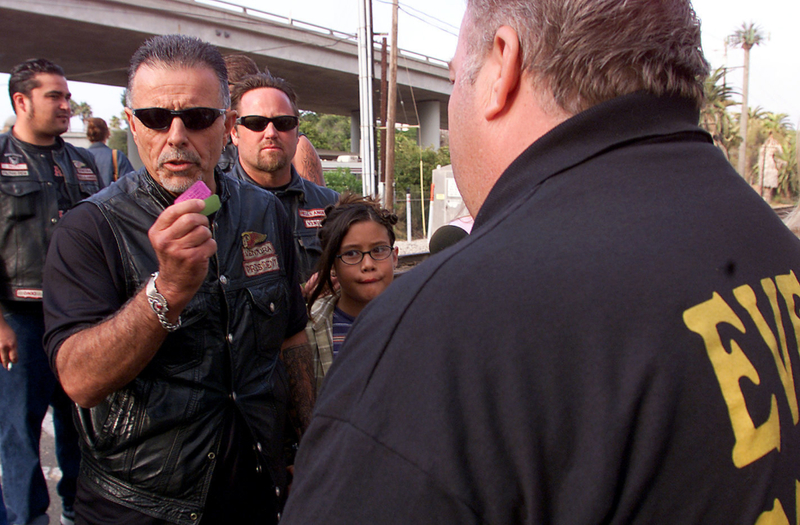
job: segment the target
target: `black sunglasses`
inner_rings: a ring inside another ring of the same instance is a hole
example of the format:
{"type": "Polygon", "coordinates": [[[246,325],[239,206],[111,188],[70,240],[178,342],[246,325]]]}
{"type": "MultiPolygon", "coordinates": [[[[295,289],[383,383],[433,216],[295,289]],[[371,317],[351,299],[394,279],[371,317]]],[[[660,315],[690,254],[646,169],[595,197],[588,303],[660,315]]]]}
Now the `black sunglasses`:
{"type": "Polygon", "coordinates": [[[226,115],[226,110],[206,107],[197,107],[180,110],[170,110],[165,108],[153,107],[148,108],[141,108],[132,110],[133,115],[137,118],[147,127],[154,130],[163,131],[169,129],[175,117],[179,117],[183,122],[187,129],[197,131],[207,129],[221,116],[226,115]]]}
{"type": "Polygon", "coordinates": [[[255,132],[263,132],[271,122],[277,131],[284,132],[290,131],[298,126],[300,120],[295,116],[279,116],[270,118],[257,115],[250,115],[237,118],[236,124],[241,125],[255,132]]]}

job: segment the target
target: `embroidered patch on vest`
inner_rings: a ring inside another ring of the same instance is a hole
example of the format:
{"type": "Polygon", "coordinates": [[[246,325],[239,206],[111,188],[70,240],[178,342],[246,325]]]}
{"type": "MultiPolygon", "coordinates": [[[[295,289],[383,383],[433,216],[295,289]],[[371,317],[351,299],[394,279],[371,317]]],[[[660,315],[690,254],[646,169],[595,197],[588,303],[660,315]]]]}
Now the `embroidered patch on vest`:
{"type": "Polygon", "coordinates": [[[54,177],[58,178],[62,178],[64,177],[63,173],[59,167],[58,165],[54,165],[54,177]]]}
{"type": "Polygon", "coordinates": [[[247,277],[252,277],[279,270],[278,258],[275,251],[273,244],[267,241],[267,236],[262,233],[249,231],[242,233],[243,255],[243,267],[247,277]]]}
{"type": "Polygon", "coordinates": [[[72,162],[75,167],[77,172],[77,176],[78,180],[85,181],[90,181],[97,182],[97,175],[80,160],[72,160],[72,162]]]}
{"type": "Polygon", "coordinates": [[[19,299],[43,299],[43,291],[40,289],[15,289],[14,292],[14,296],[19,299]]]}
{"type": "Polygon", "coordinates": [[[29,176],[27,164],[23,160],[22,155],[10,153],[6,153],[2,163],[0,163],[0,173],[2,176],[15,177],[29,176]]]}
{"type": "Polygon", "coordinates": [[[301,218],[303,218],[304,222],[306,228],[321,228],[321,221],[325,216],[325,211],[321,207],[316,209],[302,209],[298,210],[298,213],[301,218]]]}

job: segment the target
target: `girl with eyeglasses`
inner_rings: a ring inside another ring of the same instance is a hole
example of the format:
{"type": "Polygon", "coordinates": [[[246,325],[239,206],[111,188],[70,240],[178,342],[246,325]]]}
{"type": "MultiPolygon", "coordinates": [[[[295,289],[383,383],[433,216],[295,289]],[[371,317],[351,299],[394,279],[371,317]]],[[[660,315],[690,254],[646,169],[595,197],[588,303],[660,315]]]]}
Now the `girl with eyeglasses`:
{"type": "Polygon", "coordinates": [[[309,297],[309,322],[305,330],[310,343],[315,346],[315,372],[318,391],[335,355],[343,344],[349,328],[366,305],[385,290],[392,282],[398,258],[398,250],[394,247],[395,237],[393,227],[397,221],[396,215],[381,207],[376,199],[346,193],[341,196],[337,205],[326,208],[326,216],[319,231],[322,253],[317,266],[319,282],[309,297]],[[335,288],[334,281],[338,282],[338,290],[330,294],[335,288]]]}

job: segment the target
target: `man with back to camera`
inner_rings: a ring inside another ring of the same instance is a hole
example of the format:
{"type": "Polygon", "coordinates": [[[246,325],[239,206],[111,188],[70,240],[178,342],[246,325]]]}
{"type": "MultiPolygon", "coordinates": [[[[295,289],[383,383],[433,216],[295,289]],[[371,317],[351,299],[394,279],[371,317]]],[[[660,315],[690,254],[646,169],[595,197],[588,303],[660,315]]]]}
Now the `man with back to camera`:
{"type": "Polygon", "coordinates": [[[126,115],[145,168],[129,174],[91,200],[77,207],[54,235],[45,270],[46,348],[66,392],[76,401],[83,456],[76,508],[80,523],[194,524],[276,523],[286,491],[286,474],[282,459],[283,426],[289,395],[298,411],[301,426],[307,425],[314,398],[310,351],[303,331],[307,318],[297,276],[291,233],[279,201],[267,192],[214,171],[225,135],[233,124],[224,63],[215,47],[190,36],[157,36],[144,43],[131,59],[126,115]],[[203,181],[219,201],[218,210],[196,197],[176,203],[176,198],[199,181],[203,181]]]}
{"type": "Polygon", "coordinates": [[[701,51],[699,22],[687,0],[523,0],[511,1],[469,0],[451,70],[450,141],[455,178],[476,224],[470,236],[403,277],[403,285],[388,290],[361,314],[330,372],[297,458],[295,483],[281,525],[317,523],[570,523],[796,523],[800,469],[799,356],[800,244],[713,145],[711,137],[697,126],[708,68],[701,51]]]}
{"type": "Polygon", "coordinates": [[[0,293],[0,359],[5,370],[0,371],[0,461],[3,471],[3,493],[9,524],[46,523],[50,499],[41,466],[39,446],[42,422],[49,405],[53,407],[57,460],[63,475],[57,486],[62,501],[62,524],[72,523],[75,486],[80,460],[77,435],[71,417],[71,404],[49,367],[42,346],[44,323],[42,308],[42,274],[45,255],[54,229],[64,214],[81,200],[98,191],[101,186],[93,157],[89,152],[66,143],[60,136],[68,130],[71,115],[69,90],[63,69],[47,59],[30,59],[14,67],[9,78],[9,93],[17,118],[13,128],[0,136],[0,293]]]}
{"type": "Polygon", "coordinates": [[[250,182],[270,191],[280,199],[287,213],[294,232],[296,253],[300,262],[301,282],[306,282],[313,273],[322,249],[317,234],[326,206],[335,204],[338,199],[338,193],[328,188],[321,187],[300,177],[291,163],[297,148],[299,116],[296,93],[284,79],[260,74],[246,77],[234,85],[232,93],[232,108],[237,111],[238,117],[231,133],[233,143],[238,147],[239,157],[231,174],[242,180],[250,182]]]}

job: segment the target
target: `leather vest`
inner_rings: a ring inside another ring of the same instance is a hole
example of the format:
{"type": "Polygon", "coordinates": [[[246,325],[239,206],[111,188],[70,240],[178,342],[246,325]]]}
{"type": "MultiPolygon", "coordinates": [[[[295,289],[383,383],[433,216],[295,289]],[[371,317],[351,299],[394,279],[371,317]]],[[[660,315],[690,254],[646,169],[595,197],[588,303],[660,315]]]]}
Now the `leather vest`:
{"type": "MultiPolygon", "coordinates": [[[[285,493],[286,475],[281,452],[288,393],[287,379],[279,355],[289,320],[289,278],[284,267],[285,238],[285,218],[277,200],[265,191],[217,172],[217,182],[222,206],[212,217],[212,232],[218,247],[203,284],[181,315],[182,327],[169,334],[154,358],[136,379],[92,409],[77,409],[83,450],[82,474],[98,493],[111,500],[175,523],[193,524],[200,521],[226,422],[236,409],[244,418],[276,488],[285,493]]],[[[122,256],[128,296],[135,295],[159,266],[146,232],[172,199],[143,169],[126,176],[90,200],[101,211],[113,231],[122,256]]]]}
{"type": "MultiPolygon", "coordinates": [[[[291,172],[291,181],[286,189],[278,190],[266,189],[278,197],[289,217],[289,223],[295,237],[295,247],[300,273],[300,282],[305,282],[313,274],[322,251],[320,241],[317,235],[321,220],[325,218],[324,210],[329,205],[334,205],[338,200],[339,194],[332,189],[319,186],[300,177],[292,165],[291,172]]],[[[258,185],[244,170],[238,159],[231,174],[241,180],[258,185]]]]}
{"type": "Polygon", "coordinates": [[[20,141],[9,132],[0,135],[0,301],[42,301],[42,275],[46,252],[54,229],[63,213],[99,190],[101,186],[93,157],[89,152],[66,143],[58,136],[54,147],[40,147],[20,141]],[[66,206],[59,206],[59,186],[56,182],[56,168],[64,180],[64,193],[62,201],[66,206]]]}

